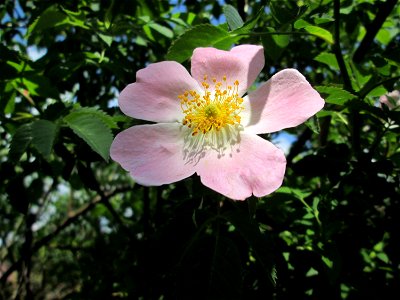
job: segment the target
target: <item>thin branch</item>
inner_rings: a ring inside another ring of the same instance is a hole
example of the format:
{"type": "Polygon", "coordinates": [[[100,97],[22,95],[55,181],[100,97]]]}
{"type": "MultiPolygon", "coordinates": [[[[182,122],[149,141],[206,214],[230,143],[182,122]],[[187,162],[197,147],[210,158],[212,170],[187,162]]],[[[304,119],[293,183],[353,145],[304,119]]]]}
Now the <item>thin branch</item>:
{"type": "Polygon", "coordinates": [[[338,63],[342,77],[343,77],[344,87],[348,92],[354,93],[354,91],[352,87],[351,82],[343,57],[340,41],[340,0],[334,0],[334,16],[335,20],[334,27],[334,32],[335,42],[333,47],[334,53],[338,63]]]}
{"type": "Polygon", "coordinates": [[[381,28],[386,19],[392,11],[399,0],[386,0],[388,1],[377,2],[377,13],[375,18],[369,26],[367,26],[367,30],[366,34],[354,54],[353,59],[354,62],[357,63],[361,62],[368,51],[371,47],[371,45],[376,35],[381,28]]]}
{"type": "Polygon", "coordinates": [[[294,31],[290,32],[282,31],[274,31],[272,32],[256,32],[238,33],[234,35],[239,36],[254,36],[273,35],[292,35],[309,36],[314,36],[315,38],[315,34],[314,34],[307,32],[294,31]]]}
{"type": "MultiPolygon", "coordinates": [[[[30,253],[31,257],[35,253],[42,247],[46,245],[52,241],[57,235],[67,227],[76,221],[79,217],[83,216],[97,206],[97,204],[105,202],[112,197],[119,193],[124,192],[128,189],[126,188],[122,188],[109,193],[96,196],[91,202],[83,206],[74,212],[69,215],[55,230],[33,244],[30,253]]],[[[0,279],[0,284],[4,284],[9,276],[16,270],[20,268],[26,257],[21,257],[6,271],[5,271],[0,279]]]]}
{"type": "MultiPolygon", "coordinates": [[[[340,0],[334,0],[334,4],[335,32],[335,43],[333,48],[336,59],[337,59],[344,85],[344,89],[354,94],[356,94],[352,87],[351,81],[344,61],[340,43],[340,0]]],[[[356,157],[360,157],[359,156],[361,152],[360,145],[360,133],[362,125],[361,124],[361,119],[360,115],[358,111],[353,109],[350,113],[351,123],[351,137],[353,149],[356,157]]]]}
{"type": "Polygon", "coordinates": [[[312,134],[312,131],[307,126],[301,134],[300,134],[298,139],[294,142],[286,159],[288,164],[286,165],[291,166],[293,162],[293,160],[298,154],[302,152],[307,141],[311,138],[312,134]]]}
{"type": "Polygon", "coordinates": [[[397,76],[390,78],[377,83],[372,85],[373,86],[368,87],[365,91],[363,90],[361,90],[360,95],[361,98],[363,98],[367,96],[371,91],[380,86],[393,81],[400,80],[400,76],[397,76]]]}

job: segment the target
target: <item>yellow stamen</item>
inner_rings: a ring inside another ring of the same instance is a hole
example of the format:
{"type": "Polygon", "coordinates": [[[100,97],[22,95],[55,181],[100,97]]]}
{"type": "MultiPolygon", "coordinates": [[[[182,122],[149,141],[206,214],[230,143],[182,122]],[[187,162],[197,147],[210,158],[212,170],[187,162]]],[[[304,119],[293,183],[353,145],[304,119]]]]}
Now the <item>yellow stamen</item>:
{"type": "Polygon", "coordinates": [[[182,121],[182,124],[192,129],[192,136],[200,134],[206,135],[212,131],[217,132],[228,126],[239,125],[241,120],[239,115],[244,108],[242,104],[244,100],[238,95],[239,85],[239,80],[234,80],[233,85],[228,85],[226,76],[222,76],[222,82],[217,80],[217,78],[212,78],[213,89],[210,90],[210,86],[207,75],[205,75],[201,84],[204,89],[204,94],[200,95],[197,91],[189,90],[178,96],[180,100],[182,110],[185,115],[182,121]]]}

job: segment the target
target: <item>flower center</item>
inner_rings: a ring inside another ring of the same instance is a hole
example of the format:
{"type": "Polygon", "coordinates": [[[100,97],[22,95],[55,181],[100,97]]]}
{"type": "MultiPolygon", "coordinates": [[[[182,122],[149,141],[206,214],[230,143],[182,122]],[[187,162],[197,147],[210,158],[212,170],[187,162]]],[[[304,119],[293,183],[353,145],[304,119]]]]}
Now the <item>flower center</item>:
{"type": "Polygon", "coordinates": [[[210,89],[210,85],[208,81],[208,77],[204,76],[202,84],[204,92],[201,96],[197,91],[189,90],[178,96],[180,100],[182,110],[185,114],[182,124],[192,129],[192,136],[200,134],[207,135],[211,132],[218,132],[230,126],[240,125],[241,120],[239,114],[244,108],[242,104],[243,100],[238,93],[239,82],[235,79],[233,86],[228,84],[225,75],[220,82],[215,78],[212,79],[213,88],[210,89]]]}

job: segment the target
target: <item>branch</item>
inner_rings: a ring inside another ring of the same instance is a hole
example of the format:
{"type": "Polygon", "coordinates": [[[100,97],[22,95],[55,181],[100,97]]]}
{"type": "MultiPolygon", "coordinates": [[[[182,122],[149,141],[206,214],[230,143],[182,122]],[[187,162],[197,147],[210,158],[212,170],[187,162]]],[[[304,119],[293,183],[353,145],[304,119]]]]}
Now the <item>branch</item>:
{"type": "Polygon", "coordinates": [[[399,80],[400,80],[400,76],[394,76],[396,77],[389,78],[384,80],[380,82],[378,82],[368,87],[364,87],[360,92],[360,96],[362,99],[368,95],[371,91],[380,86],[385,84],[399,80]]]}
{"type": "MultiPolygon", "coordinates": [[[[71,214],[52,232],[47,235],[33,244],[29,255],[31,256],[35,253],[42,247],[46,245],[52,241],[60,232],[73,223],[80,217],[83,216],[90,211],[100,203],[107,202],[109,198],[110,198],[119,193],[123,192],[127,190],[126,188],[121,188],[110,193],[96,196],[89,204],[84,205],[80,208],[71,214]]],[[[5,271],[0,279],[0,284],[4,284],[9,276],[16,270],[20,268],[26,257],[21,257],[6,271],[5,271]]]]}
{"type": "MultiPolygon", "coordinates": [[[[81,216],[85,214],[96,206],[102,199],[98,195],[88,204],[82,207],[75,212],[66,219],[52,232],[33,244],[29,255],[32,256],[36,252],[42,247],[47,244],[55,237],[64,229],[71,224],[81,216]]],[[[21,257],[4,273],[0,279],[0,284],[4,284],[9,276],[16,270],[20,268],[25,258],[21,257]]]]}
{"type": "Polygon", "coordinates": [[[297,140],[293,144],[291,148],[289,153],[286,158],[288,167],[289,166],[291,166],[293,162],[293,159],[303,150],[304,146],[309,139],[310,139],[312,135],[312,130],[307,127],[306,127],[297,140]]]}
{"type": "Polygon", "coordinates": [[[343,57],[340,42],[340,0],[334,0],[334,12],[335,24],[334,29],[335,43],[333,47],[334,53],[338,63],[342,77],[343,77],[344,87],[348,92],[354,93],[354,91],[352,87],[351,82],[343,57]]]}
{"type": "Polygon", "coordinates": [[[394,8],[398,1],[396,0],[388,0],[386,1],[382,1],[377,4],[377,13],[374,20],[372,22],[367,28],[367,32],[353,56],[353,61],[356,63],[360,63],[370,48],[373,41],[376,35],[386,19],[394,8]]]}

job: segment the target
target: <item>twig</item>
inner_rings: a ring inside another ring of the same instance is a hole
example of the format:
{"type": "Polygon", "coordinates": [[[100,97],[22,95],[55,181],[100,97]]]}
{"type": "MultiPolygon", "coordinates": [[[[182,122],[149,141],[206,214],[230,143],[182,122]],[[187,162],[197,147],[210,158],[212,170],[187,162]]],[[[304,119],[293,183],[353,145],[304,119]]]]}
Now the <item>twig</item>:
{"type": "Polygon", "coordinates": [[[393,81],[400,80],[400,76],[394,76],[396,77],[389,78],[375,84],[369,87],[365,90],[361,90],[360,95],[360,96],[362,99],[368,95],[371,91],[380,86],[393,81]]]}
{"type": "Polygon", "coordinates": [[[371,45],[376,35],[386,19],[394,8],[398,0],[386,0],[388,1],[377,2],[377,13],[375,18],[369,26],[367,26],[367,30],[366,34],[354,54],[353,59],[354,63],[360,63],[368,51],[371,47],[371,45]]]}
{"type": "Polygon", "coordinates": [[[344,87],[348,92],[354,93],[354,91],[352,87],[350,78],[343,58],[340,41],[340,0],[334,0],[334,15],[335,21],[334,32],[335,42],[333,47],[334,53],[338,63],[342,77],[343,77],[344,87]]]}
{"type": "MultiPolygon", "coordinates": [[[[93,198],[91,202],[83,206],[74,212],[69,215],[55,230],[33,244],[29,255],[31,256],[35,253],[41,248],[53,240],[60,232],[73,223],[80,217],[84,215],[93,209],[97,204],[105,202],[110,198],[119,193],[124,192],[128,189],[126,188],[122,188],[106,194],[100,195],[93,198]]],[[[5,271],[0,279],[0,284],[4,284],[9,276],[16,270],[20,268],[26,257],[21,257],[12,265],[11,265],[7,271],[5,271]]]]}

